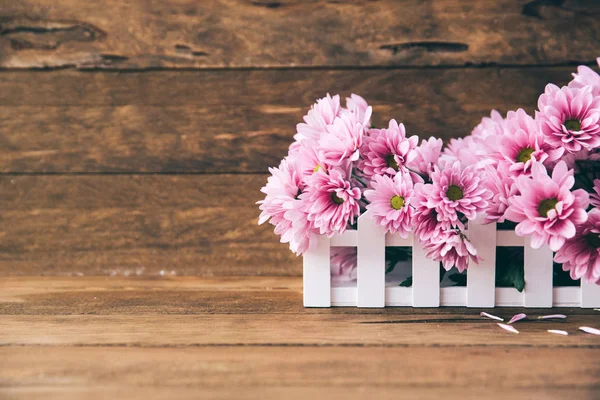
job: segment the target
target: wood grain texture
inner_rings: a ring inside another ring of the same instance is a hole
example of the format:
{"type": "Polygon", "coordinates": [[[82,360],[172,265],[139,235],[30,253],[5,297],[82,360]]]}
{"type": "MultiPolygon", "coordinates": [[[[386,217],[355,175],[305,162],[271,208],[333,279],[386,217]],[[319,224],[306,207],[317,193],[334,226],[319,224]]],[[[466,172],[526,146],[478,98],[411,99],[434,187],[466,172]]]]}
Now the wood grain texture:
{"type": "Polygon", "coordinates": [[[394,118],[404,122],[409,132],[425,138],[433,135],[445,139],[466,135],[494,107],[503,112],[521,107],[532,112],[546,83],[567,84],[575,67],[552,68],[381,70],[303,71],[287,70],[245,71],[162,71],[125,73],[61,71],[33,73],[0,71],[0,143],[3,149],[0,159],[0,172],[199,172],[206,173],[265,172],[269,166],[277,165],[286,152],[298,123],[314,101],[328,92],[348,95],[352,92],[361,93],[374,107],[374,123],[379,126],[394,118]]]}
{"type": "MultiPolygon", "coordinates": [[[[188,315],[211,314],[287,314],[290,319],[296,318],[293,314],[304,315],[311,314],[340,315],[357,314],[375,316],[382,319],[383,325],[408,322],[417,323],[425,322],[434,323],[486,323],[490,321],[479,317],[480,309],[443,307],[439,308],[417,308],[405,307],[369,308],[341,307],[305,309],[302,304],[302,280],[298,277],[265,277],[245,276],[223,277],[183,277],[179,276],[147,277],[105,277],[95,276],[73,277],[60,277],[4,276],[0,281],[0,315],[44,315],[48,316],[69,315],[138,315],[183,314],[188,315]]],[[[582,322],[591,316],[600,316],[591,310],[578,308],[562,308],[551,310],[525,310],[529,315],[560,313],[567,313],[570,318],[584,318],[574,323],[582,322]]],[[[512,308],[498,308],[493,312],[507,320],[520,310],[512,308]]],[[[562,327],[565,321],[533,321],[539,324],[557,324],[562,327]]]]}
{"type": "MultiPolygon", "coordinates": [[[[148,279],[113,277],[7,277],[0,280],[0,396],[11,398],[102,398],[106,396],[147,399],[204,397],[215,398],[292,398],[321,397],[345,399],[364,398],[365,392],[378,398],[447,399],[562,398],[594,399],[600,391],[600,343],[596,337],[576,331],[579,325],[597,326],[599,314],[592,310],[560,310],[568,315],[567,321],[539,321],[534,316],[556,310],[526,310],[532,320],[518,322],[519,336],[498,329],[495,322],[479,317],[479,310],[462,308],[417,309],[399,308],[360,310],[355,308],[303,309],[301,299],[301,279],[285,277],[173,278],[148,279]],[[544,330],[557,327],[571,332],[570,337],[551,335],[544,330]]],[[[523,310],[498,308],[495,313],[506,317],[523,310]]]]}
{"type": "MultiPolygon", "coordinates": [[[[459,388],[435,387],[403,387],[388,386],[380,387],[366,386],[355,388],[302,386],[276,387],[258,385],[254,386],[239,386],[234,382],[227,382],[226,386],[220,387],[187,388],[182,386],[157,386],[153,387],[125,386],[110,387],[89,385],[85,386],[74,384],[61,387],[39,386],[34,385],[0,388],[0,395],[5,396],[12,400],[20,399],[35,400],[70,400],[119,398],[137,400],[171,399],[175,398],[183,400],[196,399],[201,396],[218,400],[229,400],[233,398],[241,398],[253,400],[280,399],[304,400],[308,399],[358,400],[370,396],[384,400],[393,400],[405,398],[424,400],[451,399],[464,400],[485,400],[524,399],[564,400],[566,397],[581,400],[597,400],[598,389],[562,388],[508,388],[496,391],[483,387],[463,387],[459,388]]],[[[401,364],[402,358],[396,361],[401,364]]]]}
{"type": "Polygon", "coordinates": [[[491,63],[512,64],[562,63],[566,61],[591,62],[598,56],[599,44],[589,38],[600,37],[598,6],[594,1],[515,1],[511,0],[475,2],[452,0],[422,2],[417,0],[398,2],[390,0],[372,2],[350,1],[345,2],[284,0],[276,1],[214,1],[174,0],[155,2],[140,0],[98,1],[82,3],[74,0],[45,1],[41,0],[23,0],[18,2],[5,2],[0,10],[0,66],[11,68],[52,67],[109,68],[188,67],[232,67],[397,65],[404,66],[457,65],[491,63]]]}
{"type": "MultiPolygon", "coordinates": [[[[0,345],[125,346],[162,347],[185,346],[243,346],[247,345],[270,346],[371,346],[404,347],[408,346],[431,347],[475,346],[544,347],[600,349],[599,338],[576,330],[580,326],[597,326],[598,312],[584,309],[560,310],[570,317],[565,321],[540,321],[535,316],[555,312],[559,310],[526,310],[531,319],[517,323],[522,334],[516,335],[505,332],[492,321],[479,316],[479,310],[462,308],[425,309],[393,308],[367,310],[354,308],[304,309],[301,305],[301,278],[162,278],[158,279],[120,278],[12,278],[2,279],[0,345]],[[549,334],[546,329],[563,329],[571,332],[568,338],[549,334]]],[[[522,310],[517,309],[496,309],[495,314],[508,317],[522,310]]]]}
{"type": "Polygon", "coordinates": [[[261,196],[259,189],[266,181],[266,175],[144,175],[140,176],[118,175],[95,176],[0,176],[0,203],[4,206],[0,218],[0,274],[136,275],[145,274],[221,275],[300,275],[302,262],[272,233],[272,226],[257,226],[259,211],[255,203],[261,196]]]}
{"type": "MultiPolygon", "coordinates": [[[[510,393],[521,396],[529,392],[548,393],[555,389],[564,396],[566,390],[572,390],[571,395],[586,395],[577,399],[590,398],[598,389],[600,349],[534,348],[497,350],[493,348],[361,348],[251,347],[165,348],[50,347],[0,347],[3,368],[0,372],[0,394],[38,390],[74,394],[83,389],[105,392],[107,388],[126,390],[170,389],[172,395],[182,389],[212,398],[214,392],[227,391],[234,398],[249,391],[253,395],[272,392],[309,394],[311,389],[321,394],[331,391],[355,398],[368,387],[381,395],[386,392],[407,398],[426,389],[446,389],[445,399],[485,387],[489,394],[503,392],[505,398],[510,393]],[[557,359],[566,360],[556,364],[557,359]]],[[[549,395],[542,398],[560,398],[549,395]]]]}

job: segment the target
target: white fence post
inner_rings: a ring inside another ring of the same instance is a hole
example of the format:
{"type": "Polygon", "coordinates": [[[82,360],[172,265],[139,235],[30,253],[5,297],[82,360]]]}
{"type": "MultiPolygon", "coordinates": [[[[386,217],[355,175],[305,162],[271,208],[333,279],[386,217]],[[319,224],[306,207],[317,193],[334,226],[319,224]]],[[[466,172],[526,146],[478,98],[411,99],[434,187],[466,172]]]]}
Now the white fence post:
{"type": "Polygon", "coordinates": [[[317,244],[315,249],[305,252],[303,256],[303,295],[305,307],[331,307],[331,280],[330,257],[330,240],[327,236],[321,235],[317,239],[317,244]]]}
{"type": "Polygon", "coordinates": [[[582,277],[581,282],[581,308],[589,308],[600,307],[600,285],[593,283],[586,282],[582,277]]]}
{"type": "Polygon", "coordinates": [[[385,231],[383,227],[378,226],[372,218],[369,211],[358,217],[357,275],[357,307],[385,307],[385,231]]]}
{"type": "Polygon", "coordinates": [[[424,250],[418,241],[417,235],[413,235],[412,258],[412,279],[413,307],[439,307],[440,303],[440,263],[427,258],[424,250]]]}
{"type": "Polygon", "coordinates": [[[532,249],[530,243],[530,238],[528,237],[525,242],[524,249],[524,277],[525,281],[524,296],[524,306],[529,308],[536,307],[543,308],[552,307],[553,299],[553,253],[547,245],[545,245],[539,249],[532,249]]]}
{"type": "Polygon", "coordinates": [[[484,216],[480,216],[474,221],[470,221],[468,227],[468,235],[471,243],[477,251],[480,258],[479,264],[470,261],[467,273],[467,307],[494,307],[495,303],[495,271],[497,242],[496,237],[496,223],[491,223],[483,226],[484,216]]]}

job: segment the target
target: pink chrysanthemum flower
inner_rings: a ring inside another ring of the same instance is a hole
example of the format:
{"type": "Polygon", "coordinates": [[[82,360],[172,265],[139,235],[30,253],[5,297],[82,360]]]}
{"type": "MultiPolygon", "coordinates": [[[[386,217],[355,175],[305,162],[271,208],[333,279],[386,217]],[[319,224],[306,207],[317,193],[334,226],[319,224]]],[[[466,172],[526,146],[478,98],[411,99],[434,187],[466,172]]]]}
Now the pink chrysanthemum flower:
{"type": "Polygon", "coordinates": [[[592,96],[590,85],[579,89],[565,87],[559,88],[555,85],[549,83],[546,87],[545,93],[541,95],[538,101],[539,111],[536,112],[536,118],[547,141],[553,147],[563,147],[569,152],[576,152],[582,149],[591,149],[600,146],[600,96],[592,96]]]}
{"type": "Polygon", "coordinates": [[[505,221],[505,213],[509,206],[511,198],[519,194],[514,178],[510,176],[504,168],[500,168],[500,169],[489,166],[485,170],[486,177],[485,182],[486,186],[493,194],[489,201],[489,206],[486,211],[486,216],[485,223],[490,223],[494,222],[501,223],[505,221]]]}
{"type": "Polygon", "coordinates": [[[370,108],[368,104],[365,99],[360,96],[355,94],[351,94],[351,96],[346,98],[346,106],[349,112],[355,113],[359,120],[362,121],[365,127],[370,127],[370,117],[371,113],[370,108]],[[364,118],[368,115],[368,118],[364,118]]]}
{"type": "Polygon", "coordinates": [[[346,230],[348,223],[353,223],[355,218],[360,214],[360,206],[361,192],[360,188],[353,187],[343,171],[338,169],[333,169],[326,173],[319,171],[306,179],[308,185],[300,198],[306,206],[308,211],[307,219],[311,222],[315,228],[319,229],[320,233],[331,237],[335,232],[342,233],[346,230]]]}
{"type": "Polygon", "coordinates": [[[407,139],[404,124],[399,124],[393,119],[389,121],[388,129],[371,129],[368,134],[361,149],[361,153],[364,160],[361,166],[365,176],[369,178],[373,176],[386,174],[392,176],[396,174],[402,167],[409,163],[415,158],[417,154],[415,150],[418,144],[418,136],[412,136],[407,139]]]}
{"type": "Polygon", "coordinates": [[[435,208],[430,208],[427,206],[428,200],[423,191],[424,184],[420,183],[416,183],[414,186],[414,194],[411,200],[411,205],[414,209],[413,218],[414,231],[417,238],[422,242],[432,240],[436,240],[443,232],[442,226],[438,220],[438,215],[435,208]]]}
{"type": "MultiPolygon", "coordinates": [[[[478,168],[482,167],[488,164],[495,163],[495,160],[488,157],[488,156],[491,151],[487,143],[487,140],[485,140],[471,136],[469,136],[462,138],[452,138],[442,153],[438,162],[438,166],[443,169],[452,165],[458,161],[464,166],[474,166],[478,168]]],[[[488,136],[488,140],[496,137],[488,136]]]]}
{"type": "Polygon", "coordinates": [[[443,223],[443,229],[454,227],[464,228],[463,224],[459,219],[461,213],[469,220],[476,218],[476,213],[484,211],[488,206],[488,200],[492,197],[492,193],[485,187],[482,172],[473,166],[463,168],[458,161],[451,165],[447,165],[442,171],[437,166],[431,176],[432,183],[424,185],[422,189],[423,193],[427,199],[427,208],[434,208],[438,214],[438,220],[443,223]]]}
{"type": "Polygon", "coordinates": [[[449,271],[452,267],[456,267],[460,273],[467,269],[470,259],[476,263],[480,262],[476,250],[465,235],[457,231],[448,231],[441,237],[436,240],[427,241],[422,243],[424,249],[427,257],[435,261],[441,262],[445,270],[449,271]]]}
{"type": "MultiPolygon", "coordinates": [[[[356,161],[360,158],[359,149],[362,144],[364,132],[367,126],[365,120],[359,120],[358,114],[347,112],[336,118],[332,125],[328,127],[327,133],[321,136],[318,142],[319,148],[319,158],[325,163],[327,167],[333,167],[341,165],[346,161],[356,161]]],[[[364,117],[364,119],[370,119],[371,109],[369,106],[364,117]]]]}
{"type": "Polygon", "coordinates": [[[573,238],[576,232],[576,226],[584,222],[587,217],[586,210],[589,203],[588,193],[584,189],[571,190],[574,184],[573,170],[568,170],[565,163],[561,161],[555,167],[551,177],[547,176],[546,168],[540,163],[533,164],[531,177],[521,176],[517,178],[516,185],[521,194],[511,198],[510,205],[505,214],[506,218],[518,224],[515,231],[518,236],[531,236],[531,246],[538,249],[546,242],[553,251],[560,249],[567,239],[573,238]]]}
{"type": "Polygon", "coordinates": [[[430,176],[433,173],[434,167],[438,162],[443,144],[442,139],[438,139],[431,137],[427,140],[423,140],[421,144],[415,148],[416,155],[412,161],[408,163],[408,167],[413,170],[422,175],[430,176]]]}
{"type": "Polygon", "coordinates": [[[490,136],[502,136],[504,133],[505,123],[504,119],[501,115],[497,110],[492,110],[490,116],[491,117],[484,117],[480,123],[473,130],[471,134],[474,138],[485,139],[490,136]]]}
{"type": "Polygon", "coordinates": [[[349,281],[355,281],[357,278],[357,247],[331,247],[330,266],[332,278],[342,282],[349,281]]]}
{"type": "Polygon", "coordinates": [[[288,155],[288,159],[292,159],[296,167],[296,170],[303,180],[319,170],[327,172],[325,164],[319,157],[318,150],[318,145],[316,141],[312,140],[305,140],[293,151],[288,155]]]}
{"type": "Polygon", "coordinates": [[[371,183],[372,189],[366,190],[364,194],[366,199],[370,202],[366,208],[371,211],[371,214],[377,224],[385,228],[387,232],[397,233],[402,237],[407,238],[412,229],[412,218],[414,210],[410,205],[411,199],[414,192],[413,187],[413,181],[408,173],[398,173],[393,178],[386,175],[375,175],[371,183]]]}
{"type": "Polygon", "coordinates": [[[307,139],[318,140],[322,134],[326,133],[328,128],[341,113],[342,109],[340,105],[340,99],[339,95],[331,96],[328,94],[325,98],[318,99],[316,103],[312,106],[307,115],[303,118],[305,122],[297,124],[297,133],[293,138],[298,142],[300,142],[307,139]]]}
{"type": "Polygon", "coordinates": [[[600,207],[600,179],[595,179],[593,182],[593,187],[594,193],[590,194],[590,204],[594,207],[600,207]]]}
{"type": "Polygon", "coordinates": [[[292,158],[284,158],[278,168],[270,168],[271,175],[267,181],[267,185],[260,190],[267,195],[265,199],[258,202],[261,213],[258,224],[262,224],[268,220],[275,227],[274,233],[281,236],[281,243],[289,243],[291,250],[299,256],[314,245],[318,233],[307,220],[307,213],[302,210],[302,203],[298,198],[304,186],[301,176],[292,158]]]}
{"type": "MultiPolygon", "coordinates": [[[[592,87],[591,91],[594,96],[600,96],[600,75],[590,68],[586,66],[579,66],[577,70],[578,72],[572,74],[574,78],[568,85],[571,88],[575,88],[579,89],[588,86],[592,87]]],[[[597,60],[598,65],[600,66],[600,56],[597,60]]]]}
{"type": "Polygon", "coordinates": [[[514,175],[529,174],[533,163],[537,162],[544,163],[555,161],[560,158],[564,151],[562,147],[555,148],[546,143],[540,129],[539,124],[522,109],[519,109],[515,112],[509,110],[505,125],[505,134],[497,138],[498,148],[498,155],[501,163],[504,163],[508,168],[507,172],[514,175]]]}
{"type": "Polygon", "coordinates": [[[301,255],[308,250],[314,248],[319,233],[307,219],[307,213],[303,204],[299,199],[292,202],[288,202],[284,204],[286,211],[285,213],[286,225],[278,225],[275,229],[275,233],[281,236],[281,243],[289,243],[290,250],[297,255],[301,255]]]}
{"type": "Polygon", "coordinates": [[[266,195],[265,199],[257,202],[261,211],[258,224],[262,224],[268,220],[274,225],[277,225],[284,220],[285,209],[283,204],[290,201],[294,201],[301,192],[302,184],[302,177],[298,172],[295,165],[288,158],[284,158],[281,162],[278,168],[268,168],[271,175],[267,180],[267,184],[260,190],[266,195]]]}
{"type": "Polygon", "coordinates": [[[567,240],[563,246],[555,253],[554,262],[561,263],[564,271],[570,271],[570,275],[572,279],[578,279],[582,278],[593,283],[600,284],[600,209],[594,209],[589,212],[587,221],[578,227],[576,235],[572,238],[567,240]]]}

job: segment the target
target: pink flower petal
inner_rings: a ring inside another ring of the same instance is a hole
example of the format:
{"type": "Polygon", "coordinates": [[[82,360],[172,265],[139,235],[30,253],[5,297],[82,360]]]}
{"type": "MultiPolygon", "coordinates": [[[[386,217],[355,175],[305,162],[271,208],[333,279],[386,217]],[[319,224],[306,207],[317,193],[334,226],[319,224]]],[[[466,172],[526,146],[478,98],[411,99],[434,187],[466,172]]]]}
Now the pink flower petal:
{"type": "Polygon", "coordinates": [[[522,313],[521,313],[512,317],[508,323],[509,324],[511,324],[518,321],[526,318],[526,314],[522,313]]]}
{"type": "Polygon", "coordinates": [[[550,333],[557,334],[559,335],[568,336],[568,332],[567,332],[563,330],[554,330],[552,329],[547,331],[550,333]]]}
{"type": "Polygon", "coordinates": [[[563,319],[567,318],[567,316],[562,314],[552,314],[554,315],[550,315],[538,316],[538,319],[563,319]]]}
{"type": "Polygon", "coordinates": [[[600,329],[593,328],[589,327],[579,327],[579,329],[587,333],[600,336],[600,329]]]}
{"type": "Polygon", "coordinates": [[[513,326],[501,323],[496,324],[501,327],[503,329],[510,332],[518,334],[520,332],[513,327],[513,326]]]}
{"type": "Polygon", "coordinates": [[[489,318],[490,319],[501,321],[504,321],[504,319],[500,317],[484,312],[482,312],[481,311],[480,316],[489,318]]]}

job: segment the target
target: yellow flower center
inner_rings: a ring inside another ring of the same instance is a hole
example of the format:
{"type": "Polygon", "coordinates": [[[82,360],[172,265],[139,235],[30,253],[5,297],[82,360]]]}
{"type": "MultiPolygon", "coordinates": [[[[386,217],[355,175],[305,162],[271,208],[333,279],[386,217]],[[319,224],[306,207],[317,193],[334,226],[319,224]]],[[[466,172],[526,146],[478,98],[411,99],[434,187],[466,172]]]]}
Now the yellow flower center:
{"type": "Polygon", "coordinates": [[[405,204],[405,200],[404,197],[403,197],[396,195],[392,197],[390,201],[391,207],[396,210],[397,210],[401,209],[404,205],[405,204]]]}
{"type": "Polygon", "coordinates": [[[455,201],[459,200],[463,198],[464,194],[462,190],[459,186],[455,185],[451,185],[447,190],[446,193],[447,196],[450,200],[455,201]]]}
{"type": "Polygon", "coordinates": [[[393,154],[391,154],[387,156],[386,161],[388,167],[392,168],[397,171],[399,170],[399,166],[393,154]]]}
{"type": "Polygon", "coordinates": [[[533,148],[528,147],[520,150],[516,158],[516,161],[519,162],[525,163],[531,159],[531,155],[533,154],[534,150],[533,148]]]}
{"type": "Polygon", "coordinates": [[[565,128],[570,131],[578,131],[581,129],[581,125],[579,120],[575,119],[569,119],[564,122],[564,124],[565,128]]]}
{"type": "Polygon", "coordinates": [[[598,234],[592,233],[588,233],[585,238],[588,244],[593,247],[596,248],[600,248],[600,237],[598,234]]]}
{"type": "Polygon", "coordinates": [[[314,167],[313,172],[314,173],[318,172],[321,168],[320,164],[318,164],[314,167]]]}
{"type": "Polygon", "coordinates": [[[555,209],[555,207],[558,202],[559,201],[555,198],[550,198],[552,199],[548,199],[542,200],[538,206],[538,211],[541,217],[547,217],[548,212],[553,209],[555,209]]]}
{"type": "Polygon", "coordinates": [[[342,198],[338,197],[336,193],[334,192],[332,192],[331,197],[332,201],[336,204],[341,204],[345,201],[342,198]]]}

